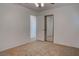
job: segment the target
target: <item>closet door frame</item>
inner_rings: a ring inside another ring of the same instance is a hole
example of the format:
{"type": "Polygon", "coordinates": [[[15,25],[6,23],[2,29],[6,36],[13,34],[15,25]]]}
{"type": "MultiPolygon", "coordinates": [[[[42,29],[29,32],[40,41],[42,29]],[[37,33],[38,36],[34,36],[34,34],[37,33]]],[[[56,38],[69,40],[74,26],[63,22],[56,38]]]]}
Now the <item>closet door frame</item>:
{"type": "MultiPolygon", "coordinates": [[[[44,41],[47,41],[47,17],[49,16],[53,16],[53,29],[54,27],[54,15],[45,15],[44,18],[44,41]]],[[[53,34],[52,32],[53,36],[54,36],[54,29],[53,30],[53,34]]],[[[52,39],[53,39],[54,42],[54,37],[52,39]]]]}

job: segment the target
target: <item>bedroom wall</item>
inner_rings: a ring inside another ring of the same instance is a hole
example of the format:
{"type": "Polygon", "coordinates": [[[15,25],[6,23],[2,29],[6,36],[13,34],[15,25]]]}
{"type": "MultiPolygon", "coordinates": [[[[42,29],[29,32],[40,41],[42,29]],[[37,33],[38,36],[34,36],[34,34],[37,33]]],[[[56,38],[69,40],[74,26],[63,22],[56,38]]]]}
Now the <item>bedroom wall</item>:
{"type": "MultiPolygon", "coordinates": [[[[43,24],[44,26],[43,21],[44,21],[43,17],[46,15],[48,15],[53,14],[54,16],[54,43],[59,44],[65,45],[66,46],[70,46],[74,47],[79,48],[79,4],[72,4],[70,5],[64,5],[52,8],[51,10],[47,10],[42,12],[40,12],[40,16],[38,16],[39,19],[38,22],[39,22],[38,25],[39,29],[38,34],[38,38],[40,41],[39,36],[39,34],[42,34],[41,36],[42,38],[42,35],[45,36],[41,33],[43,33],[45,32],[41,30],[44,29],[43,24]],[[41,15],[41,18],[39,18],[40,17],[41,15]],[[40,23],[42,24],[39,24],[40,23]]],[[[43,38],[42,40],[44,40],[43,38]]]]}
{"type": "Polygon", "coordinates": [[[5,4],[7,3],[3,4],[4,3],[0,4],[0,51],[6,50],[6,49],[15,47],[26,43],[33,40],[30,39],[30,15],[34,15],[38,14],[34,11],[32,11],[19,5],[15,4],[5,4]]]}

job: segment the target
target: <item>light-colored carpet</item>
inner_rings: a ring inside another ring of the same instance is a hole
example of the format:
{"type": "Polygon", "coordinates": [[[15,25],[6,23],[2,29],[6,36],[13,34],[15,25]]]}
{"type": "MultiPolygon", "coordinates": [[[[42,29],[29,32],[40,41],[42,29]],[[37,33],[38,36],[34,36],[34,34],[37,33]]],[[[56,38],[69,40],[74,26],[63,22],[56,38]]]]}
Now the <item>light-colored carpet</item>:
{"type": "Polygon", "coordinates": [[[54,44],[51,42],[47,42],[37,41],[33,41],[35,42],[31,42],[21,46],[10,49],[6,50],[7,51],[0,52],[0,55],[3,56],[64,56],[62,55],[66,56],[70,55],[68,56],[75,55],[73,56],[78,55],[79,57],[79,49],[77,48],[68,47],[56,44],[54,44]]]}

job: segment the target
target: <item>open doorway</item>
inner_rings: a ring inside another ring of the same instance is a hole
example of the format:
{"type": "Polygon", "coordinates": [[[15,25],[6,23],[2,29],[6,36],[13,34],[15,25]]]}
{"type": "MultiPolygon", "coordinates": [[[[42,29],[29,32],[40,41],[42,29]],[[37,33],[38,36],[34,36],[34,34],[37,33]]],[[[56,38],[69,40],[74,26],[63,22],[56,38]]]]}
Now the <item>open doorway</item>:
{"type": "Polygon", "coordinates": [[[44,41],[48,41],[53,42],[54,38],[54,16],[52,15],[47,15],[45,16],[44,25],[45,23],[44,30],[44,41]]]}
{"type": "Polygon", "coordinates": [[[36,40],[36,16],[31,15],[30,18],[30,37],[32,40],[36,40]]]}

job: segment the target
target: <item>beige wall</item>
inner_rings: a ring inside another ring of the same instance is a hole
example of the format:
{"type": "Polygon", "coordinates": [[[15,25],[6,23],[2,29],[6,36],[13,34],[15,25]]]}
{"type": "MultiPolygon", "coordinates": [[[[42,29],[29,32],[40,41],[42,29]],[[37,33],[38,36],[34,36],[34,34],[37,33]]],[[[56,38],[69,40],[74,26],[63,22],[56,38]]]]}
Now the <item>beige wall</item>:
{"type": "Polygon", "coordinates": [[[30,41],[31,41],[30,36],[30,15],[36,15],[36,12],[30,10],[26,8],[19,6],[21,5],[11,4],[0,4],[0,51],[2,51],[6,49],[16,47],[16,46],[24,44],[30,41]]]}
{"type": "MultiPolygon", "coordinates": [[[[78,23],[79,23],[78,19],[79,21],[79,4],[74,4],[70,5],[66,5],[53,8],[53,9],[41,12],[40,14],[42,18],[41,17],[38,21],[42,22],[40,23],[42,24],[38,24],[40,28],[38,34],[39,37],[39,34],[44,35],[40,32],[45,32],[40,29],[44,29],[43,26],[43,22],[44,18],[43,20],[44,15],[46,15],[53,14],[54,16],[54,43],[60,44],[68,46],[76,47],[79,48],[79,25],[74,23],[74,21],[75,23],[77,19],[78,23]]],[[[42,40],[44,40],[43,38],[42,40]]]]}

